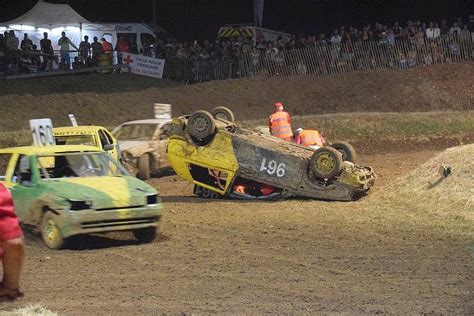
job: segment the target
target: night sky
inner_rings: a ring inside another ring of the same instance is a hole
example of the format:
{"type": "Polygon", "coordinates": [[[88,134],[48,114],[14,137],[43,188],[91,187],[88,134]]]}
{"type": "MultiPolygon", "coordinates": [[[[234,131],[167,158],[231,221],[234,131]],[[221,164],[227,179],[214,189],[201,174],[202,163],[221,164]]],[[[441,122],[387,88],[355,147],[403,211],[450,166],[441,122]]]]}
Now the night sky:
{"type": "MultiPolygon", "coordinates": [[[[265,0],[265,8],[263,22],[264,27],[295,33],[317,34],[321,32],[330,32],[337,26],[342,25],[359,27],[364,24],[378,22],[391,24],[396,20],[403,24],[408,20],[414,20],[419,19],[423,21],[440,20],[445,17],[449,22],[459,17],[463,17],[465,21],[470,14],[474,14],[474,0],[319,0],[265,0]]],[[[158,23],[180,41],[199,39],[215,39],[219,25],[237,23],[253,23],[253,0],[157,0],[157,15],[158,23]]],[[[87,19],[98,22],[149,22],[153,20],[152,0],[50,0],[51,3],[68,3],[79,13],[87,19]]],[[[38,0],[0,0],[0,22],[11,20],[26,12],[35,4],[38,0]]]]}

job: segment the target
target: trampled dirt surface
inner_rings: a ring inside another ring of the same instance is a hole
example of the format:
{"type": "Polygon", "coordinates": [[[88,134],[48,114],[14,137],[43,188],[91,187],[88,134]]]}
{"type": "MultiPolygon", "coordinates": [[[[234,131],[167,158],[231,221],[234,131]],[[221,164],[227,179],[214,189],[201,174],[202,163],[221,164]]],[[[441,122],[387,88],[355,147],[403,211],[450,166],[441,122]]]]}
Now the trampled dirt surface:
{"type": "MultiPolygon", "coordinates": [[[[192,186],[171,175],[153,179],[149,182],[161,191],[165,209],[160,238],[152,244],[137,245],[129,232],[89,237],[73,249],[49,251],[36,239],[29,237],[22,286],[26,296],[15,303],[0,302],[0,311],[37,303],[63,314],[205,314],[209,313],[336,314],[388,313],[393,314],[474,314],[474,261],[469,252],[470,237],[449,227],[433,229],[429,213],[418,214],[412,210],[383,207],[384,195],[391,183],[430,158],[438,151],[448,146],[472,142],[473,134],[454,140],[448,137],[419,137],[414,131],[414,140],[396,138],[393,142],[370,133],[363,138],[356,134],[352,139],[362,155],[358,162],[373,166],[378,176],[376,185],[370,194],[357,202],[349,203],[294,199],[280,202],[241,202],[226,200],[203,200],[192,196],[192,186]]],[[[471,114],[474,107],[474,62],[401,71],[360,72],[338,76],[310,76],[220,81],[187,86],[171,82],[131,76],[105,76],[97,75],[15,81],[5,81],[0,84],[1,132],[10,132],[9,137],[19,137],[18,130],[28,129],[28,119],[51,116],[55,125],[69,124],[66,114],[75,113],[82,124],[97,124],[111,127],[128,120],[152,117],[152,102],[170,102],[176,115],[223,105],[231,107],[239,120],[266,118],[275,100],[283,101],[294,116],[334,113],[456,111],[462,116],[471,114]]],[[[461,127],[455,138],[471,128],[461,127]]],[[[433,122],[447,125],[449,120],[438,119],[433,122]]],[[[323,128],[331,136],[330,125],[323,128]]]]}
{"type": "Polygon", "coordinates": [[[327,202],[297,199],[280,202],[240,202],[225,200],[203,200],[192,196],[192,186],[172,176],[152,179],[151,184],[160,189],[166,210],[159,240],[149,245],[136,245],[128,233],[86,238],[84,243],[71,250],[51,251],[44,248],[39,241],[28,239],[27,258],[23,276],[24,298],[14,303],[0,303],[1,308],[12,308],[38,302],[55,311],[67,314],[148,314],[165,313],[176,314],[239,313],[342,314],[388,313],[401,314],[473,314],[474,262],[462,237],[428,230],[424,227],[400,225],[386,220],[373,205],[394,179],[402,176],[432,156],[432,151],[415,152],[368,155],[360,157],[360,162],[374,167],[378,174],[377,184],[371,194],[356,203],[327,202]]]}

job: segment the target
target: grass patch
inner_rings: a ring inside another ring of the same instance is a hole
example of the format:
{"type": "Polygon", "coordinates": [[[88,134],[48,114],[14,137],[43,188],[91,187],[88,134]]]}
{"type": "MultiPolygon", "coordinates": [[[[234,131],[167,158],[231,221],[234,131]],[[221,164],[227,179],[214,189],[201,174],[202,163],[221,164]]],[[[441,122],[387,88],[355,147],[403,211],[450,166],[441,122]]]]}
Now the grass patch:
{"type": "MultiPolygon", "coordinates": [[[[446,138],[461,139],[468,135],[474,135],[474,111],[466,111],[462,112],[438,112],[404,113],[364,113],[332,114],[308,116],[295,116],[292,123],[293,129],[300,127],[307,129],[317,129],[323,132],[329,140],[343,140],[351,142],[364,142],[368,140],[387,140],[399,142],[415,140],[426,142],[438,138],[446,138]]],[[[9,147],[31,144],[31,137],[27,130],[0,132],[0,147],[9,147]]],[[[237,122],[245,127],[252,129],[259,125],[267,125],[266,119],[237,122]]],[[[109,123],[105,122],[107,127],[112,128],[109,123]]]]}
{"type": "MultiPolygon", "coordinates": [[[[299,116],[293,117],[292,126],[295,130],[298,126],[307,129],[317,129],[334,139],[340,139],[353,140],[362,137],[368,137],[377,136],[378,138],[399,139],[404,139],[415,136],[438,136],[459,134],[466,133],[474,133],[474,111],[466,111],[462,112],[431,112],[409,113],[362,113],[334,114],[307,116],[299,116]]],[[[250,127],[257,125],[266,125],[267,121],[262,119],[243,122],[243,126],[250,127]]]]}
{"type": "MultiPolygon", "coordinates": [[[[474,144],[470,144],[447,149],[408,174],[388,188],[382,199],[381,207],[386,210],[401,210],[403,214],[402,222],[424,226],[428,226],[440,232],[466,237],[470,239],[474,238],[473,226],[474,222],[474,163],[474,144]],[[441,166],[449,166],[453,172],[445,178],[438,171],[441,166]]],[[[395,214],[400,217],[401,213],[395,214]]]]}
{"type": "Polygon", "coordinates": [[[40,305],[31,305],[29,306],[17,309],[10,311],[0,311],[0,316],[56,316],[60,315],[56,313],[51,311],[40,305]]]}

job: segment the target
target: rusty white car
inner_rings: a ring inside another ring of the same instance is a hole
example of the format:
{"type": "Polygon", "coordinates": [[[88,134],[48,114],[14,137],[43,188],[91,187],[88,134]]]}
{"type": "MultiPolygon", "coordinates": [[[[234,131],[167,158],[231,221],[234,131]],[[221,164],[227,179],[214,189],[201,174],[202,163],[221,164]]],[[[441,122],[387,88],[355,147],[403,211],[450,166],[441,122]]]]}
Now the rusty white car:
{"type": "Polygon", "coordinates": [[[160,171],[170,166],[166,157],[167,137],[166,128],[169,124],[171,120],[153,119],[130,121],[122,124],[115,128],[112,133],[118,142],[121,154],[121,159],[122,163],[130,173],[136,175],[139,179],[144,180],[149,179],[152,173],[160,171]]]}

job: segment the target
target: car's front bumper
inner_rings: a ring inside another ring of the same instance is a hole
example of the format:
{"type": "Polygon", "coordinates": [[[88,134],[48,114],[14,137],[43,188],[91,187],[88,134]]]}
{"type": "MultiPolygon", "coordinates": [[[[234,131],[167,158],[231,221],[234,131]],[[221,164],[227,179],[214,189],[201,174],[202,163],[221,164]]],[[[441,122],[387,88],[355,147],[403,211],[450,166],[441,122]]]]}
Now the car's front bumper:
{"type": "Polygon", "coordinates": [[[96,210],[90,209],[75,211],[60,211],[56,216],[56,221],[63,237],[66,238],[74,235],[95,233],[99,233],[115,231],[126,231],[150,227],[156,227],[162,214],[162,203],[144,206],[125,208],[120,208],[101,210],[96,210]]]}

